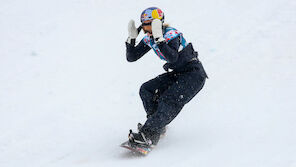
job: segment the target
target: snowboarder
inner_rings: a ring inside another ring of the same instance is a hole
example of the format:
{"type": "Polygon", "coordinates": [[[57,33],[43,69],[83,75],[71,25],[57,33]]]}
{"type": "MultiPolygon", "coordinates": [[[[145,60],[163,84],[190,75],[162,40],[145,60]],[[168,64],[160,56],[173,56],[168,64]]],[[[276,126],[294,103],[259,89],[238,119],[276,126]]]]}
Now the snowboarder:
{"type": "Polygon", "coordinates": [[[137,29],[134,20],[130,20],[128,24],[128,32],[129,36],[126,42],[126,51],[127,61],[132,62],[136,61],[150,50],[153,49],[157,56],[166,62],[163,67],[166,72],[143,84],[140,89],[140,95],[147,115],[147,119],[144,125],[139,127],[139,132],[137,133],[130,131],[128,141],[149,146],[154,146],[158,143],[160,135],[165,129],[165,128],[179,113],[185,104],[189,102],[203,87],[207,76],[201,63],[198,58],[198,53],[193,48],[192,43],[187,43],[182,33],[176,29],[171,27],[167,24],[164,24],[164,13],[158,7],[150,7],[143,11],[140,18],[142,23],[137,29]],[[135,47],[136,39],[142,28],[146,35],[135,47]]]}

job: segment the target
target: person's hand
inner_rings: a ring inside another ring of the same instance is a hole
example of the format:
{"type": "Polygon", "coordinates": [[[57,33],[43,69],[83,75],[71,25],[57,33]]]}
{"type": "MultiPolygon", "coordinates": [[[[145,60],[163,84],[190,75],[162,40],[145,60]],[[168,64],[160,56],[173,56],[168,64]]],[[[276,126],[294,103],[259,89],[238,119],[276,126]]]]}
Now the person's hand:
{"type": "Polygon", "coordinates": [[[162,21],[158,19],[154,19],[151,24],[152,28],[152,34],[154,38],[157,43],[160,43],[166,40],[163,37],[162,21]]]}
{"type": "Polygon", "coordinates": [[[136,28],[134,20],[130,20],[128,24],[128,36],[129,34],[127,41],[127,43],[131,44],[131,42],[134,38],[134,41],[137,37],[139,33],[137,28],[136,28]]]}

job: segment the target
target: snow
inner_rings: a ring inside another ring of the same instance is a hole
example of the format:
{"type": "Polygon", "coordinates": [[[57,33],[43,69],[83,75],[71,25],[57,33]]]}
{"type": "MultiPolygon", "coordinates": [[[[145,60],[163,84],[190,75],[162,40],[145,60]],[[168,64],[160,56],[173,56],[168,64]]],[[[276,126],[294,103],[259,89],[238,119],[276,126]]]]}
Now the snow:
{"type": "Polygon", "coordinates": [[[229,0],[221,1],[217,0],[151,1],[63,0],[40,1],[2,0],[0,6],[0,167],[59,166],[85,167],[102,166],[182,166],[263,167],[296,167],[296,115],[295,111],[296,87],[296,0],[229,0]],[[125,41],[127,37],[127,22],[133,18],[139,25],[139,16],[142,10],[151,6],[159,6],[165,13],[167,22],[182,32],[198,51],[209,77],[203,90],[186,106],[178,117],[170,124],[167,135],[147,157],[136,156],[118,146],[127,139],[128,130],[136,128],[137,122],[145,122],[145,115],[138,92],[142,83],[164,72],[162,68],[163,62],[151,51],[136,63],[127,63],[125,56],[125,41]]]}

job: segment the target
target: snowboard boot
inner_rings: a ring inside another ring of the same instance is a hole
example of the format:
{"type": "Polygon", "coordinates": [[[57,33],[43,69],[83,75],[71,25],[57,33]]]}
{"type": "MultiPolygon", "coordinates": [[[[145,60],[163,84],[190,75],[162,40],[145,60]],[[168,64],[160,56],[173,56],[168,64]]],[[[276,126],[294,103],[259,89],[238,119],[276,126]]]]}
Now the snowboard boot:
{"type": "Polygon", "coordinates": [[[149,146],[149,147],[153,145],[153,144],[152,140],[146,137],[144,133],[140,131],[137,133],[132,132],[132,130],[130,130],[130,132],[128,136],[130,142],[135,144],[146,145],[144,146],[149,146]]]}
{"type": "Polygon", "coordinates": [[[142,127],[144,126],[140,123],[138,123],[137,126],[138,132],[140,132],[142,127]]]}
{"type": "MultiPolygon", "coordinates": [[[[167,128],[168,127],[165,127],[160,130],[160,135],[163,136],[165,135],[167,128]]],[[[138,132],[140,132],[143,126],[141,123],[138,123],[137,128],[138,128],[138,132]]]]}

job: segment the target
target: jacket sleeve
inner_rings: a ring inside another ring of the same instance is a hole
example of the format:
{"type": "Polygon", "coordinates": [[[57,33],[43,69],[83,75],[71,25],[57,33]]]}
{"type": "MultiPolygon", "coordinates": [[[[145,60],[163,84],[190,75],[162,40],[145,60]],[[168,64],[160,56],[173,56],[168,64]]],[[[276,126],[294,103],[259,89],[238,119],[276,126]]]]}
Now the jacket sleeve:
{"type": "Polygon", "coordinates": [[[138,60],[139,59],[151,49],[151,48],[144,43],[142,39],[141,41],[137,46],[133,46],[135,45],[135,40],[130,43],[132,44],[126,43],[126,53],[127,61],[129,62],[133,62],[138,60]]]}
{"type": "Polygon", "coordinates": [[[178,36],[177,38],[175,38],[167,43],[166,42],[162,42],[159,44],[158,45],[159,48],[162,53],[166,58],[168,62],[169,63],[173,63],[177,61],[179,56],[178,51],[178,50],[180,46],[180,41],[178,36]]]}

